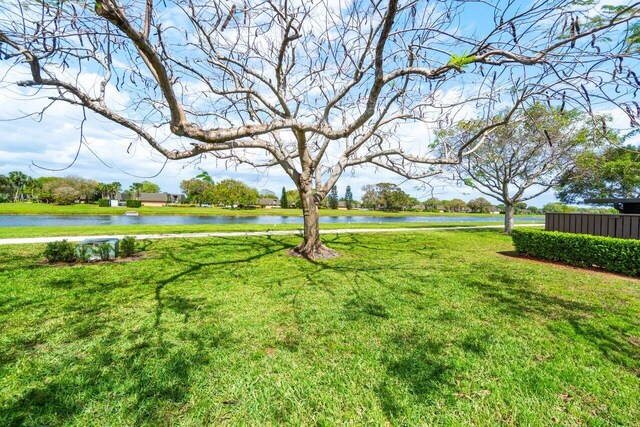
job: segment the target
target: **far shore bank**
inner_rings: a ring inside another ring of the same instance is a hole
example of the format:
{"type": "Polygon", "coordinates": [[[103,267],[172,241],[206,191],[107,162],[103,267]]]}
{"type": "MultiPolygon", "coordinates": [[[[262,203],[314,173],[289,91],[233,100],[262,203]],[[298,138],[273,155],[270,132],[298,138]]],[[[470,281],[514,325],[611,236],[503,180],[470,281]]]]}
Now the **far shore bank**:
{"type": "MultiPolygon", "coordinates": [[[[91,204],[79,204],[63,206],[35,203],[0,203],[0,215],[122,215],[127,211],[137,211],[141,215],[187,215],[210,216],[302,216],[302,211],[298,209],[286,209],[280,208],[266,209],[262,208],[248,209],[235,209],[180,206],[145,207],[138,208],[116,207],[101,207],[91,204]]],[[[502,218],[502,214],[459,213],[445,212],[403,211],[382,211],[358,209],[346,210],[320,209],[320,216],[363,216],[386,217],[421,216],[427,217],[432,216],[441,216],[454,217],[468,216],[492,218],[502,218]]],[[[539,216],[543,219],[543,215],[526,215],[530,216],[539,216]]]]}

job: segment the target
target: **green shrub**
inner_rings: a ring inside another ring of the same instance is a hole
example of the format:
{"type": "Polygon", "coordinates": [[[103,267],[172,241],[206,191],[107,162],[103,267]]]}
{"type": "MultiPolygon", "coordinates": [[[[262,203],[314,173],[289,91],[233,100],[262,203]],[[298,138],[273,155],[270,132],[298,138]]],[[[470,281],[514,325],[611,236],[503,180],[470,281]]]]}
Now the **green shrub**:
{"type": "Polygon", "coordinates": [[[515,229],[512,235],[513,241],[517,252],[541,259],[560,262],[581,267],[598,267],[608,271],[637,276],[640,275],[640,240],[635,240],[596,236],[581,234],[550,232],[539,230],[531,230],[515,229]]]}
{"type": "Polygon", "coordinates": [[[119,253],[120,257],[129,257],[134,255],[136,251],[135,237],[131,236],[126,236],[119,241],[119,253]]]}
{"type": "Polygon", "coordinates": [[[110,207],[110,200],[108,199],[98,199],[97,203],[99,207],[110,207]]]}
{"type": "Polygon", "coordinates": [[[77,261],[77,257],[75,247],[75,245],[69,242],[65,239],[66,240],[51,242],[47,243],[46,247],[43,254],[47,261],[51,263],[58,262],[63,262],[72,263],[77,261]]]}
{"type": "Polygon", "coordinates": [[[126,207],[133,208],[140,208],[142,204],[140,200],[136,200],[130,199],[126,201],[126,207]]]}
{"type": "Polygon", "coordinates": [[[87,262],[91,259],[92,253],[91,248],[87,245],[77,245],[76,248],[76,252],[77,260],[81,262],[87,262]]]}
{"type": "Polygon", "coordinates": [[[95,254],[103,261],[109,260],[112,252],[112,246],[108,243],[102,243],[93,248],[93,253],[95,254]]]}

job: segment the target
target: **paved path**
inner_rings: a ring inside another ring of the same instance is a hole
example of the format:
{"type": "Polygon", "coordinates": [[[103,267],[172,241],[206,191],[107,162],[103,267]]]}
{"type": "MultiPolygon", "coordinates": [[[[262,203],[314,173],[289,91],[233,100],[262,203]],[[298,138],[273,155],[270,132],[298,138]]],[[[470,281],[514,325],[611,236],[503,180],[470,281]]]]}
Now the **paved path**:
{"type": "MultiPolygon", "coordinates": [[[[215,232],[193,233],[153,234],[147,234],[133,235],[138,239],[157,239],[180,238],[223,237],[246,236],[252,236],[297,235],[303,232],[300,230],[284,230],[280,231],[237,232],[215,232]]],[[[333,229],[321,230],[321,234],[340,234],[363,233],[400,232],[433,231],[459,230],[470,229],[491,229],[502,228],[502,225],[489,225],[487,226],[466,226],[444,227],[399,228],[343,229],[333,229]]],[[[27,244],[46,243],[65,239],[72,242],[78,242],[86,239],[107,238],[117,238],[122,239],[126,235],[96,235],[88,236],[62,236],[19,238],[8,238],[0,239],[0,245],[27,244]]],[[[543,224],[517,224],[516,227],[539,227],[543,224]]]]}

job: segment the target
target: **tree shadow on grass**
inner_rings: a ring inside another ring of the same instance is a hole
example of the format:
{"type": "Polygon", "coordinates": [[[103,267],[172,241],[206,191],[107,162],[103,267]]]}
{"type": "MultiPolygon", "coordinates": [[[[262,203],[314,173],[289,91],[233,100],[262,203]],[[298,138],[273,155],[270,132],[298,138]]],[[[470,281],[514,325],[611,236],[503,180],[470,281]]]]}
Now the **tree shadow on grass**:
{"type": "Polygon", "coordinates": [[[382,409],[392,424],[398,419],[403,419],[406,412],[416,405],[432,406],[437,400],[455,401],[455,394],[458,388],[456,378],[463,374],[465,370],[472,369],[473,364],[463,363],[470,357],[481,357],[487,352],[487,347],[492,340],[492,334],[482,329],[470,329],[464,335],[457,337],[435,338],[426,330],[413,329],[396,333],[387,340],[384,353],[381,360],[388,375],[375,389],[382,409]]]}
{"type": "MultiPolygon", "coordinates": [[[[365,242],[362,234],[322,234],[322,241],[327,245],[334,245],[333,249],[340,251],[356,248],[360,250],[368,250],[379,253],[406,253],[422,255],[428,257],[433,256],[433,251],[440,248],[437,243],[431,240],[434,236],[428,235],[426,240],[424,233],[420,241],[422,247],[418,248],[414,245],[408,245],[406,239],[398,242],[390,242],[387,240],[378,244],[372,243],[370,238],[365,242]]],[[[419,236],[413,235],[408,239],[417,239],[419,236]]],[[[318,261],[310,260],[313,263],[317,265],[318,261]]],[[[330,231],[325,232],[330,233],[330,231]]]]}
{"type": "MultiPolygon", "coordinates": [[[[180,286],[189,275],[203,273],[206,269],[219,267],[238,268],[293,245],[271,238],[238,243],[238,240],[216,239],[204,245],[200,242],[183,242],[180,249],[166,254],[172,269],[158,275],[158,270],[151,272],[147,282],[143,277],[139,282],[154,283],[155,310],[152,324],[134,332],[109,322],[109,316],[101,317],[114,302],[101,293],[114,289],[108,285],[99,287],[101,297],[93,298],[87,287],[94,289],[84,273],[66,280],[56,279],[48,285],[60,290],[73,290],[74,286],[84,280],[83,286],[75,289],[81,296],[60,309],[64,312],[64,324],[55,328],[64,328],[65,348],[82,348],[80,354],[61,349],[59,345],[55,345],[56,353],[44,358],[38,357],[37,370],[21,380],[25,387],[14,389],[15,397],[4,402],[0,408],[0,425],[23,425],[30,422],[48,425],[73,423],[86,409],[87,405],[108,404],[114,392],[125,400],[118,404],[125,407],[120,414],[133,424],[163,424],[167,412],[189,404],[189,392],[191,388],[191,375],[209,365],[209,355],[212,350],[226,345],[231,338],[231,331],[223,325],[211,324],[189,327],[193,314],[212,309],[205,299],[163,294],[166,286],[180,286]],[[182,317],[182,330],[170,330],[173,335],[170,341],[164,338],[166,331],[162,320],[166,309],[182,317]],[[226,249],[228,256],[208,262],[188,257],[189,251],[206,249],[215,252],[217,247],[226,249]],[[233,251],[228,251],[230,243],[233,247],[233,251]]],[[[26,337],[22,345],[26,351],[36,346],[49,344],[45,340],[26,337]]],[[[18,357],[25,358],[25,354],[11,354],[1,360],[4,367],[15,363],[18,357]]],[[[122,286],[115,277],[114,286],[122,286]]]]}
{"type": "Polygon", "coordinates": [[[3,426],[21,426],[31,424],[40,417],[44,422],[36,423],[42,425],[62,425],[72,417],[81,411],[81,405],[73,399],[68,398],[68,389],[75,386],[71,381],[64,380],[40,384],[27,390],[16,399],[12,401],[0,408],[0,420],[3,426]]]}
{"type": "Polygon", "coordinates": [[[507,274],[489,274],[486,280],[470,277],[465,282],[466,286],[472,288],[491,304],[499,308],[501,312],[510,317],[516,318],[527,317],[540,319],[553,334],[574,341],[581,342],[600,352],[604,358],[617,365],[638,375],[640,371],[640,352],[633,333],[638,334],[638,322],[622,307],[618,309],[580,302],[534,290],[537,285],[529,280],[507,274]],[[615,319],[608,319],[613,315],[615,319]]]}
{"type": "Polygon", "coordinates": [[[0,295],[0,316],[5,315],[9,315],[14,312],[17,312],[26,308],[29,307],[33,309],[41,307],[45,304],[42,300],[32,297],[28,298],[23,296],[19,297],[11,295],[0,295]]]}
{"type": "MultiPolygon", "coordinates": [[[[124,417],[133,424],[162,424],[168,408],[175,410],[189,403],[193,372],[211,368],[209,357],[211,349],[227,346],[232,335],[222,323],[187,329],[206,302],[201,298],[167,295],[166,287],[186,288],[184,281],[191,275],[204,275],[220,266],[233,272],[261,258],[294,247],[287,241],[270,236],[265,239],[213,239],[181,242],[179,248],[166,253],[167,270],[150,272],[139,281],[153,285],[155,304],[153,324],[136,332],[121,330],[115,325],[92,347],[83,348],[82,358],[70,354],[50,355],[54,359],[41,366],[29,387],[16,393],[16,398],[0,407],[0,425],[19,425],[29,422],[44,424],[69,424],[84,411],[87,405],[106,402],[115,395],[123,397],[124,417]],[[179,315],[185,328],[170,340],[161,339],[168,309],[179,315]],[[193,251],[212,253],[212,262],[192,257],[193,251]]],[[[519,318],[525,316],[563,320],[566,327],[549,326],[554,333],[573,339],[578,336],[603,352],[608,359],[630,367],[634,366],[633,346],[624,339],[634,320],[616,310],[615,315],[623,318],[623,324],[598,326],[589,316],[599,317],[604,313],[601,307],[535,291],[534,283],[506,273],[483,276],[469,268],[468,276],[460,279],[461,285],[470,289],[489,305],[497,307],[507,317],[519,318]]],[[[380,360],[389,376],[377,389],[380,404],[389,417],[399,419],[406,408],[402,391],[406,389],[413,399],[409,404],[430,403],[455,389],[453,381],[462,368],[451,360],[448,346],[453,345],[466,354],[483,354],[488,338],[485,332],[476,330],[452,342],[444,342],[422,331],[416,330],[384,337],[386,349],[380,360]]],[[[342,283],[353,287],[343,307],[348,316],[378,321],[392,318],[392,311],[366,290],[369,285],[388,286],[388,281],[377,274],[391,267],[385,262],[375,265],[328,261],[306,263],[298,271],[282,272],[283,280],[307,279],[291,296],[293,306],[307,285],[324,288],[329,295],[336,295],[330,280],[315,273],[330,272],[342,283]],[[310,265],[316,269],[310,272],[305,268],[310,265]]],[[[408,263],[394,266],[394,277],[415,286],[416,298],[429,297],[423,290],[434,280],[424,276],[425,266],[408,263]]],[[[83,301],[68,307],[69,311],[91,318],[104,308],[97,299],[92,299],[94,307],[82,310],[83,301]]],[[[294,351],[302,340],[294,329],[283,331],[282,346],[294,351]]],[[[345,243],[340,239],[329,240],[336,245],[358,245],[358,237],[350,238],[345,243]]],[[[87,332],[95,335],[103,325],[94,330],[79,329],[76,340],[82,342],[87,332]]]]}
{"type": "MultiPolygon", "coordinates": [[[[112,406],[115,415],[111,420],[123,420],[132,425],[144,424],[157,425],[166,423],[166,415],[189,403],[193,374],[210,368],[209,354],[216,348],[225,346],[231,335],[228,329],[214,324],[197,327],[181,327],[170,340],[158,339],[158,331],[152,327],[144,327],[136,332],[112,324],[98,326],[103,333],[89,341],[80,333],[74,333],[64,345],[64,349],[56,344],[55,350],[45,357],[39,356],[37,362],[31,362],[33,369],[25,372],[20,379],[21,386],[14,385],[13,396],[0,404],[0,426],[19,426],[27,424],[42,425],[62,425],[79,423],[82,419],[87,422],[87,408],[99,409],[96,415],[109,419],[110,414],[98,408],[112,406]]],[[[191,311],[196,310],[197,303],[169,298],[166,307],[184,312],[187,323],[191,311]]]]}
{"type": "MultiPolygon", "coordinates": [[[[554,334],[573,340],[580,340],[599,351],[608,360],[636,373],[640,371],[640,353],[638,349],[637,322],[623,309],[612,311],[598,304],[584,302],[537,290],[539,286],[530,280],[509,272],[481,274],[482,268],[468,268],[466,273],[456,268],[459,282],[480,296],[491,306],[497,307],[505,316],[519,318],[524,316],[541,319],[554,334]],[[604,318],[609,315],[615,316],[615,321],[609,322],[604,318]],[[568,327],[558,327],[558,322],[563,322],[568,327]]],[[[373,284],[387,286],[386,280],[377,274],[391,268],[385,263],[378,265],[356,265],[324,260],[318,261],[307,261],[316,267],[315,273],[330,271],[344,277],[343,283],[351,287],[353,297],[345,302],[344,309],[348,320],[356,320],[365,315],[371,318],[387,319],[393,316],[385,305],[361,290],[362,286],[373,284]]],[[[407,282],[426,285],[432,283],[433,278],[423,276],[426,267],[408,263],[392,266],[396,277],[405,278],[407,282]]],[[[325,243],[333,244],[339,250],[341,246],[361,249],[378,250],[382,248],[363,242],[358,234],[324,237],[325,243]]],[[[479,349],[477,340],[459,344],[465,350],[479,349]]],[[[408,249],[411,245],[398,245],[398,251],[416,253],[415,249],[408,249]]],[[[463,230],[459,232],[472,234],[487,233],[487,230],[463,230]]],[[[438,245],[431,245],[427,240],[425,250],[440,249],[438,245]]],[[[418,286],[416,294],[420,297],[425,296],[418,286]]],[[[309,283],[318,283],[318,281],[309,279],[309,283]]]]}
{"type": "Polygon", "coordinates": [[[344,304],[344,310],[348,320],[355,320],[360,319],[362,314],[364,314],[375,318],[386,319],[390,318],[390,314],[386,307],[370,297],[363,297],[357,293],[355,297],[351,299],[344,304]]]}
{"type": "Polygon", "coordinates": [[[238,243],[238,238],[217,238],[209,240],[205,245],[189,240],[182,242],[180,254],[175,251],[168,252],[167,256],[172,263],[183,268],[160,280],[155,280],[156,285],[154,290],[155,306],[155,314],[154,327],[157,332],[157,337],[161,342],[163,333],[162,322],[163,311],[166,306],[182,314],[186,324],[192,312],[203,306],[205,302],[204,298],[196,299],[189,299],[181,297],[163,297],[163,291],[169,285],[179,285],[181,279],[200,273],[206,269],[223,266],[228,267],[232,266],[236,269],[251,262],[265,257],[292,246],[272,236],[267,236],[267,243],[260,239],[255,239],[238,243]],[[184,249],[200,251],[204,249],[210,250],[223,247],[234,256],[230,259],[218,261],[202,262],[183,255],[184,249]],[[229,251],[229,246],[235,247],[236,251],[229,251]]]}
{"type": "Polygon", "coordinates": [[[27,268],[38,268],[38,262],[44,259],[41,250],[35,252],[32,245],[0,245],[0,274],[8,272],[16,271],[27,268]]]}
{"type": "Polygon", "coordinates": [[[402,403],[405,390],[413,397],[409,402],[405,401],[404,404],[412,404],[431,405],[442,389],[451,386],[454,372],[453,366],[447,362],[443,354],[444,344],[428,339],[422,339],[412,342],[399,342],[397,337],[393,337],[388,344],[389,348],[382,360],[389,377],[379,384],[376,391],[382,408],[390,420],[403,415],[405,409],[402,403]]]}

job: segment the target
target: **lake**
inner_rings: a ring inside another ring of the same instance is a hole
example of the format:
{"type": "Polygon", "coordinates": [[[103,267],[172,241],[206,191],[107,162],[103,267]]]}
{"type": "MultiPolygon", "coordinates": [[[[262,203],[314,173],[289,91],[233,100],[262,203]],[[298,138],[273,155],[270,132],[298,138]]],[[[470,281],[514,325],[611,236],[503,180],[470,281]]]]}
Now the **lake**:
{"type": "MultiPolygon", "coordinates": [[[[84,226],[107,225],[165,225],[230,224],[263,224],[268,225],[291,224],[302,224],[304,219],[300,216],[190,216],[182,215],[144,215],[136,216],[114,215],[0,215],[0,227],[35,226],[84,226]]],[[[488,217],[468,215],[469,216],[407,216],[385,217],[361,216],[332,216],[320,217],[320,223],[325,224],[332,224],[339,223],[344,224],[377,223],[381,224],[390,223],[422,222],[427,223],[456,222],[493,222],[500,223],[504,221],[502,216],[488,217]]],[[[543,217],[526,217],[516,217],[516,222],[544,222],[543,217]]]]}

